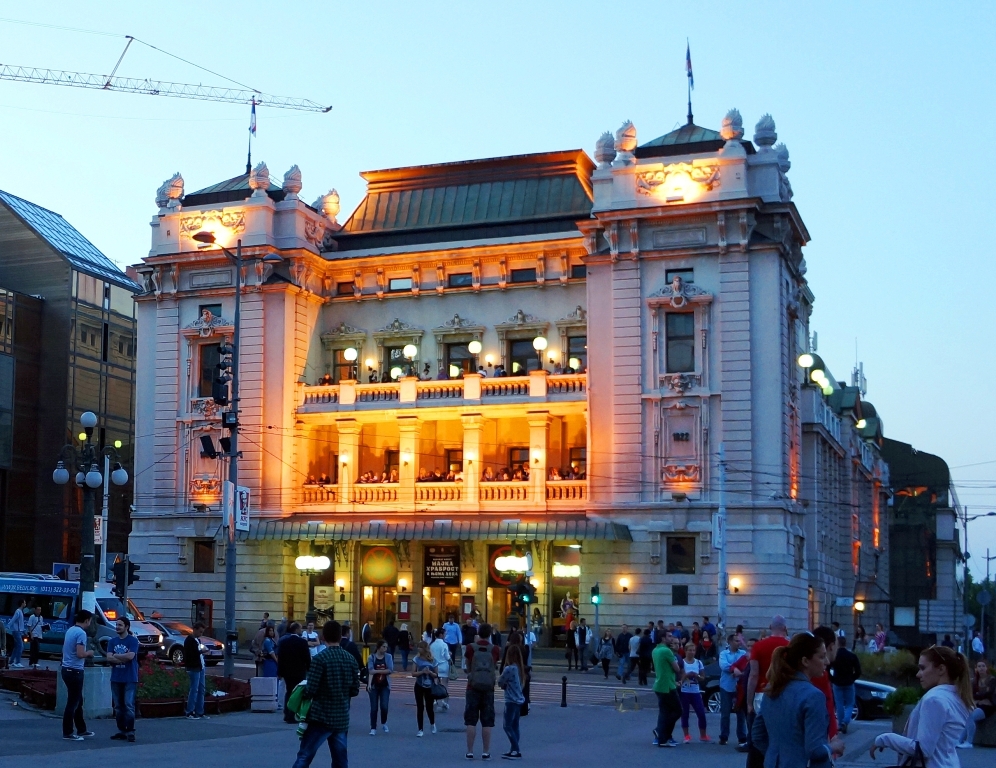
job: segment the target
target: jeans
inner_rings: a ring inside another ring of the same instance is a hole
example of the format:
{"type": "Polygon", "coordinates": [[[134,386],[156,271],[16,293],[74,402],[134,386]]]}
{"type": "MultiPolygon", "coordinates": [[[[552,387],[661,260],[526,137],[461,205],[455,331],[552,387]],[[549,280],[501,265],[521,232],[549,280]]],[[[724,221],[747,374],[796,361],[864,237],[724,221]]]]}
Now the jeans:
{"type": "Polygon", "coordinates": [[[588,667],[587,650],[587,644],[582,644],[578,646],[577,650],[580,660],[580,669],[583,671],[587,671],[588,667]]]}
{"type": "Polygon", "coordinates": [[[67,689],[67,701],[63,716],[63,736],[72,736],[74,724],[77,733],[85,733],[87,729],[83,714],[83,696],[84,674],[83,670],[61,667],[61,674],[62,679],[67,689]]]}
{"type": "Polygon", "coordinates": [[[658,705],[658,717],[657,724],[658,744],[662,745],[672,738],[674,728],[681,714],[681,709],[677,690],[673,690],[667,693],[657,693],[658,705]]]}
{"type": "Polygon", "coordinates": [[[651,658],[647,657],[639,657],[638,660],[639,669],[638,680],[639,685],[648,685],[648,676],[651,665],[651,658]]]}
{"type": "Polygon", "coordinates": [[[30,640],[29,663],[32,667],[38,665],[40,654],[40,639],[33,636],[30,640]]]}
{"type": "Polygon", "coordinates": [[[975,734],[977,727],[977,723],[985,719],[985,714],[981,708],[976,707],[971,713],[967,721],[961,740],[962,743],[973,744],[975,734]]]}
{"type": "Polygon", "coordinates": [[[704,734],[706,731],[706,721],[703,701],[701,693],[697,692],[689,693],[681,692],[681,720],[682,728],[687,732],[690,721],[690,709],[694,709],[697,717],[698,725],[700,732],[704,734]]]}
{"type": "Polygon", "coordinates": [[[417,682],[414,687],[414,693],[417,710],[417,723],[419,732],[423,730],[424,713],[427,709],[430,724],[434,724],[435,720],[434,707],[434,699],[431,693],[431,688],[420,685],[417,682]]]}
{"type": "Polygon", "coordinates": [[[748,724],[748,750],[746,764],[746,768],[764,768],[764,761],[765,753],[754,746],[751,736],[754,722],[757,714],[760,710],[756,704],[754,713],[748,712],[747,716],[748,724]]]}
{"type": "Polygon", "coordinates": [[[410,649],[401,649],[402,662],[403,670],[407,671],[409,661],[409,657],[410,649]]]}
{"type": "MultiPolygon", "coordinates": [[[[721,714],[721,725],[720,740],[724,741],[728,740],[730,733],[730,717],[736,697],[736,691],[727,691],[720,688],[721,714]]],[[[736,709],[736,730],[738,743],[743,743],[747,741],[746,714],[743,708],[736,709]]]]}
{"type": "Polygon", "coordinates": [[[387,724],[388,715],[390,692],[389,686],[385,685],[381,687],[371,686],[368,692],[370,703],[370,726],[371,730],[375,729],[377,725],[377,719],[378,707],[380,711],[381,724],[387,724]]]}
{"type": "Polygon", "coordinates": [[[293,768],[309,768],[315,756],[323,741],[327,741],[331,755],[331,768],[348,768],[347,749],[347,735],[345,731],[338,732],[330,730],[326,725],[309,721],[306,730],[301,740],[301,744],[293,768]]]}
{"type": "Polygon", "coordinates": [[[841,686],[833,685],[832,688],[834,695],[837,719],[839,725],[842,729],[846,727],[852,719],[855,703],[855,684],[847,686],[841,686]]]}
{"type": "Polygon", "coordinates": [[[623,683],[627,682],[637,668],[639,663],[639,658],[630,656],[626,658],[626,664],[622,678],[623,683]]]}
{"type": "Polygon", "coordinates": [[[133,733],[135,729],[135,704],[137,683],[131,682],[115,682],[111,681],[111,689],[117,728],[120,733],[133,733]]]}
{"type": "Polygon", "coordinates": [[[521,704],[506,701],[504,710],[503,729],[509,740],[510,744],[510,751],[514,753],[519,753],[521,704]]]}
{"type": "Polygon", "coordinates": [[[625,678],[627,676],[628,662],[628,656],[624,655],[618,657],[617,677],[621,679],[625,678]]]}
{"type": "Polygon", "coordinates": [[[189,691],[185,715],[192,715],[201,716],[204,714],[205,692],[205,674],[204,670],[187,670],[189,681],[189,691]]]}
{"type": "Polygon", "coordinates": [[[10,658],[9,660],[11,665],[22,664],[23,646],[22,632],[16,631],[11,633],[12,637],[13,645],[10,658]]]}

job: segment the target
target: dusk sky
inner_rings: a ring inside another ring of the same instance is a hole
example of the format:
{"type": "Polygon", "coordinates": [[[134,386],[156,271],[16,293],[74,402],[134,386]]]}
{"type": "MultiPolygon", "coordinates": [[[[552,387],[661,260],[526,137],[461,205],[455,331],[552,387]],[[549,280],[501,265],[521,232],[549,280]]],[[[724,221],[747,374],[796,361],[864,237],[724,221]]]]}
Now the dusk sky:
{"type": "MultiPolygon", "coordinates": [[[[856,359],[864,363],[870,400],[884,420],[886,435],[947,460],[969,516],[996,510],[996,412],[987,393],[996,376],[990,294],[996,284],[996,265],[985,244],[996,207],[994,179],[996,108],[988,82],[996,68],[996,4],[900,2],[809,4],[772,2],[735,6],[657,2],[360,3],[298,2],[276,6],[211,4],[197,6],[103,2],[101,13],[64,1],[5,10],[12,19],[108,33],[99,35],[0,21],[2,63],[109,74],[129,35],[218,73],[213,75],[138,43],[131,46],[117,75],[226,86],[223,76],[268,93],[308,98],[334,107],[327,115],[260,108],[252,161],[265,160],[276,183],[295,162],[304,173],[302,198],[310,202],[334,186],[342,196],[343,221],[362,198],[364,170],[581,147],[592,155],[597,136],[631,118],[641,144],[682,124],[686,113],[685,40],[690,39],[696,87],[692,101],[696,123],[716,130],[729,107],[740,108],[749,138],[760,115],[770,111],[791,154],[794,199],[813,239],[805,251],[820,353],[838,380],[848,380],[856,359]]],[[[0,81],[0,107],[5,140],[0,162],[0,188],[57,211],[121,266],[146,256],[156,188],[175,171],[182,172],[188,193],[245,171],[249,107],[0,81]]],[[[984,577],[986,546],[996,554],[996,516],[969,523],[972,569],[984,577]]]]}

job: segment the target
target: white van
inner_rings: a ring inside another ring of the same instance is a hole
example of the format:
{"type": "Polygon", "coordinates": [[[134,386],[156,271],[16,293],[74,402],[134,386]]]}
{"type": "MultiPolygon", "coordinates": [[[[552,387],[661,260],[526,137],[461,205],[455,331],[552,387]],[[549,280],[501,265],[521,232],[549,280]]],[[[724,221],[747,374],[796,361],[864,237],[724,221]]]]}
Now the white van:
{"type": "MultiPolygon", "coordinates": [[[[119,616],[125,616],[131,621],[131,633],[138,639],[140,646],[140,658],[149,653],[155,655],[161,648],[163,641],[162,633],[154,626],[146,622],[143,614],[129,598],[126,603],[114,593],[113,586],[105,584],[95,585],[97,624],[110,628],[110,636],[115,635],[115,622],[119,616]]],[[[98,640],[105,634],[101,631],[97,631],[98,640]]]]}

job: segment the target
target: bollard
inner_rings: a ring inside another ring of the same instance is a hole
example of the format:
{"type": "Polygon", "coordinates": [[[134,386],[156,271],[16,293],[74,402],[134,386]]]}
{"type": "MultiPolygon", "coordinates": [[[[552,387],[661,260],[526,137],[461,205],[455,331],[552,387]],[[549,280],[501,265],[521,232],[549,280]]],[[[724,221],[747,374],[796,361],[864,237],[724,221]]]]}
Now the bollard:
{"type": "Polygon", "coordinates": [[[562,686],[561,707],[567,707],[567,677],[563,675],[562,680],[562,686]]]}

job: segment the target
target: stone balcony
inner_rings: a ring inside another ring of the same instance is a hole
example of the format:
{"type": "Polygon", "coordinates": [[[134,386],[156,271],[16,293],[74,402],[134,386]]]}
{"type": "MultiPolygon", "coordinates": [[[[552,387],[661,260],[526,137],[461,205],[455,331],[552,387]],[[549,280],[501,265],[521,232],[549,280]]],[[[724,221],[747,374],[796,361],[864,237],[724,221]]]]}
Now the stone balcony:
{"type": "Polygon", "coordinates": [[[307,484],[301,487],[297,505],[311,513],[349,513],[392,514],[417,512],[450,513],[559,511],[577,513],[588,500],[588,480],[532,480],[522,481],[466,483],[462,482],[435,482],[350,484],[348,491],[336,484],[307,484]]]}
{"type": "Polygon", "coordinates": [[[584,401],[587,397],[587,374],[549,374],[544,371],[532,371],[529,376],[513,377],[487,378],[477,374],[468,374],[462,379],[423,381],[408,376],[395,382],[364,384],[354,381],[343,381],[336,385],[314,386],[300,385],[297,413],[301,415],[372,410],[438,407],[491,404],[497,405],[521,403],[531,405],[539,403],[571,401],[584,401]]]}

